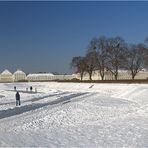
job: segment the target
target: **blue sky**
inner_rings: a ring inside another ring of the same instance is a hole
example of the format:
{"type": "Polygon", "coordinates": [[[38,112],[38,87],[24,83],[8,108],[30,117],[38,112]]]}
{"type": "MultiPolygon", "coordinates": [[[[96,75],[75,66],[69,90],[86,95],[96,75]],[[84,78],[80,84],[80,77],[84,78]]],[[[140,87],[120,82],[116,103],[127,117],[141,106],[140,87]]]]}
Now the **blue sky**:
{"type": "Polygon", "coordinates": [[[72,57],[75,56],[84,55],[87,49],[90,40],[94,37],[98,37],[102,35],[106,35],[107,37],[116,36],[120,36],[124,38],[127,42],[132,43],[136,43],[143,42],[148,35],[148,2],[78,2],[35,2],[7,2],[0,2],[0,71],[2,71],[6,68],[15,71],[18,67],[26,72],[36,72],[43,71],[48,72],[71,73],[70,64],[72,57]]]}

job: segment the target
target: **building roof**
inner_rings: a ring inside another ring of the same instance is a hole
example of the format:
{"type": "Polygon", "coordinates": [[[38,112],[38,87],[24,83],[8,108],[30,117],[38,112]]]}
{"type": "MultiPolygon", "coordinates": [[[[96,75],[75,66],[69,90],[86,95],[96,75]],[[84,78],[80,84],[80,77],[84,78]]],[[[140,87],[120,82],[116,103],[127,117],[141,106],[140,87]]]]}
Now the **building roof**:
{"type": "Polygon", "coordinates": [[[12,73],[8,70],[7,69],[5,70],[0,74],[3,75],[12,75],[12,73]]]}
{"type": "Polygon", "coordinates": [[[26,74],[22,71],[20,70],[16,70],[18,71],[14,72],[14,74],[26,74]]]}
{"type": "Polygon", "coordinates": [[[45,76],[55,76],[51,73],[35,73],[31,74],[28,74],[27,78],[28,77],[32,77],[45,76]]]}

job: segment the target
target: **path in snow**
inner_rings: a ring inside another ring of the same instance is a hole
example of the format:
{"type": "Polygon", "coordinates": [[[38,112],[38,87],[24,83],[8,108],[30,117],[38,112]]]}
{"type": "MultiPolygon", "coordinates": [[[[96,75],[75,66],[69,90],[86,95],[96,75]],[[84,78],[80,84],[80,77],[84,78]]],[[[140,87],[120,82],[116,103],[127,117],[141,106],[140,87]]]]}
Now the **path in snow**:
{"type": "MultiPolygon", "coordinates": [[[[26,102],[33,102],[41,100],[47,98],[58,95],[62,95],[68,93],[66,92],[62,92],[60,93],[56,93],[45,95],[40,96],[42,97],[37,97],[26,100],[21,101],[22,104],[26,102]]],[[[0,103],[0,105],[15,105],[15,101],[11,102],[3,103],[0,103]]]]}
{"type": "MultiPolygon", "coordinates": [[[[52,101],[45,103],[35,103],[23,106],[17,107],[11,109],[3,110],[0,111],[0,119],[6,118],[12,116],[24,113],[25,112],[26,112],[38,109],[49,105],[53,105],[61,103],[65,104],[66,103],[70,102],[72,100],[70,99],[75,99],[75,97],[78,97],[86,94],[88,93],[78,93],[74,94],[70,94],[66,96],[62,97],[59,98],[53,101],[52,101]]],[[[38,101],[42,99],[48,98],[52,96],[56,96],[54,95],[47,95],[49,96],[45,96],[35,99],[37,100],[33,99],[32,99],[33,101],[32,102],[38,101]]],[[[64,93],[64,92],[60,94],[57,95],[59,96],[66,93],[64,93]]],[[[30,101],[29,99],[27,102],[30,101]]]]}

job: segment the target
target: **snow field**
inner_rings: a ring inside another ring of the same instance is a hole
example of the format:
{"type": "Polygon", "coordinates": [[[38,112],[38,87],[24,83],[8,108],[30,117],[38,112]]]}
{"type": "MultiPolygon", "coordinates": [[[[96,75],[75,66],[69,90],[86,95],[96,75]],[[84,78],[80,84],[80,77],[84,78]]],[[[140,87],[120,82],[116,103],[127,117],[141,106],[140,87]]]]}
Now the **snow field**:
{"type": "Polygon", "coordinates": [[[147,103],[148,95],[148,86],[145,84],[106,84],[72,83],[63,83],[51,82],[49,83],[16,83],[17,89],[23,90],[27,87],[32,86],[38,90],[38,93],[21,93],[22,106],[15,108],[15,92],[9,90],[13,90],[14,84],[0,84],[1,89],[0,94],[5,96],[4,98],[0,98],[0,146],[34,146],[63,147],[148,147],[148,101],[147,103]]]}

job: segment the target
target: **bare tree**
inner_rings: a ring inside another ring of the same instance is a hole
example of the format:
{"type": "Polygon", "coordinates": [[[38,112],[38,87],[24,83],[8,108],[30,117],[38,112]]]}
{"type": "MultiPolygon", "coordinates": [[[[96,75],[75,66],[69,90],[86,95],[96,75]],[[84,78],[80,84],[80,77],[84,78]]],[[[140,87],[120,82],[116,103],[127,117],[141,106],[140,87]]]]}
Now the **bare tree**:
{"type": "Polygon", "coordinates": [[[143,68],[148,68],[148,39],[147,37],[144,44],[133,45],[128,47],[124,40],[121,37],[107,38],[105,36],[101,36],[101,37],[92,39],[89,45],[86,56],[84,57],[78,56],[80,57],[74,57],[72,60],[72,67],[76,68],[78,73],[80,73],[81,79],[82,81],[84,72],[88,72],[89,76],[89,79],[92,80],[92,76],[94,69],[98,69],[102,80],[104,80],[105,72],[106,70],[110,72],[114,77],[115,80],[119,79],[118,78],[119,69],[125,69],[130,71],[131,73],[132,79],[134,79],[138,72],[143,68]]]}
{"type": "Polygon", "coordinates": [[[144,49],[145,53],[145,59],[144,63],[146,68],[148,69],[148,37],[147,37],[144,42],[144,46],[145,50],[144,49]]]}
{"type": "Polygon", "coordinates": [[[99,37],[101,38],[93,38],[91,41],[91,48],[88,50],[91,52],[96,52],[96,60],[95,60],[97,68],[98,69],[102,80],[104,80],[105,73],[105,69],[106,55],[107,42],[107,38],[104,36],[99,37]]]}
{"type": "Polygon", "coordinates": [[[81,81],[83,80],[83,76],[85,71],[86,71],[86,62],[84,57],[78,56],[80,57],[73,57],[71,64],[71,66],[77,69],[77,73],[80,73],[81,81]]]}
{"type": "Polygon", "coordinates": [[[96,48],[97,44],[96,46],[97,42],[97,40],[98,39],[94,38],[90,41],[89,47],[88,45],[88,50],[85,58],[86,60],[87,69],[85,70],[87,71],[89,75],[89,79],[92,80],[92,74],[95,69],[97,66],[97,55],[96,48]]]}
{"type": "Polygon", "coordinates": [[[148,47],[148,37],[147,37],[144,42],[147,47],[148,47]]]}
{"type": "Polygon", "coordinates": [[[86,71],[87,71],[89,75],[89,79],[92,80],[92,74],[96,67],[96,53],[94,50],[93,52],[89,52],[87,53],[85,58],[86,60],[86,71]]]}
{"type": "Polygon", "coordinates": [[[107,47],[107,38],[104,36],[103,36],[99,38],[97,44],[97,62],[99,70],[100,75],[102,80],[104,80],[105,73],[106,67],[107,51],[106,53],[107,47]]]}
{"type": "Polygon", "coordinates": [[[145,48],[143,44],[137,44],[139,45],[134,45],[130,46],[130,47],[128,51],[126,66],[127,69],[130,70],[132,78],[133,80],[137,74],[144,66],[144,64],[146,59],[145,48]]]}
{"type": "Polygon", "coordinates": [[[116,38],[112,38],[108,39],[107,44],[107,56],[106,61],[107,59],[106,66],[107,70],[111,72],[115,79],[116,81],[118,77],[118,73],[119,69],[123,67],[123,64],[126,57],[125,55],[127,49],[126,45],[127,46],[124,40],[120,37],[114,37],[116,38]]]}

